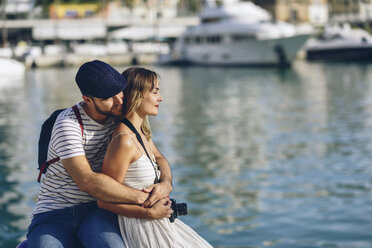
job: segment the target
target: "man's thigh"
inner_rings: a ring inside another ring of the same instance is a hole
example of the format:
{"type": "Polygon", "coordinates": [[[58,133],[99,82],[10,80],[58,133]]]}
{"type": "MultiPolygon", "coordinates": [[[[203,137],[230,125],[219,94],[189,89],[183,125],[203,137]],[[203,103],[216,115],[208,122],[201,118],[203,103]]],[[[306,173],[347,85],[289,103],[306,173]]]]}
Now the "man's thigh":
{"type": "Polygon", "coordinates": [[[91,209],[82,222],[80,226],[77,234],[78,238],[84,247],[107,247],[124,248],[125,246],[120,233],[120,229],[118,223],[118,219],[117,215],[105,210],[96,207],[96,208],[91,209]]]}
{"type": "Polygon", "coordinates": [[[73,220],[68,215],[65,211],[57,210],[38,214],[34,216],[28,230],[27,239],[28,248],[39,247],[39,248],[62,247],[73,247],[75,237],[73,229],[73,220]]]}

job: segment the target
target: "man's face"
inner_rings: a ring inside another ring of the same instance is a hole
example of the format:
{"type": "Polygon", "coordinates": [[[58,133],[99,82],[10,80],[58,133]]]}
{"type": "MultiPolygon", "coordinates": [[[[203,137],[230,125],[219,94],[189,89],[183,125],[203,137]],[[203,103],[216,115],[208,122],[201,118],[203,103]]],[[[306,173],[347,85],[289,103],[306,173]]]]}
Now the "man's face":
{"type": "Polygon", "coordinates": [[[120,93],[112,97],[105,99],[101,98],[91,97],[92,100],[96,111],[101,114],[105,116],[118,117],[122,115],[123,107],[123,92],[120,92],[120,93]]]}

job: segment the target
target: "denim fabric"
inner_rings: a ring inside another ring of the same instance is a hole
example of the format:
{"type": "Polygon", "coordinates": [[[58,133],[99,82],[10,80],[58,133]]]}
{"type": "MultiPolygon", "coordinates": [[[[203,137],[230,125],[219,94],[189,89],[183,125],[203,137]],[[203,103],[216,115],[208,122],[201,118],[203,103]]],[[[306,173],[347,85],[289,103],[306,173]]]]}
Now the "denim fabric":
{"type": "Polygon", "coordinates": [[[37,248],[72,247],[97,247],[101,248],[105,247],[126,248],[120,234],[120,230],[118,224],[117,215],[97,207],[96,202],[90,202],[59,210],[55,210],[34,215],[31,223],[28,229],[27,240],[28,248],[39,247],[37,248]]]}

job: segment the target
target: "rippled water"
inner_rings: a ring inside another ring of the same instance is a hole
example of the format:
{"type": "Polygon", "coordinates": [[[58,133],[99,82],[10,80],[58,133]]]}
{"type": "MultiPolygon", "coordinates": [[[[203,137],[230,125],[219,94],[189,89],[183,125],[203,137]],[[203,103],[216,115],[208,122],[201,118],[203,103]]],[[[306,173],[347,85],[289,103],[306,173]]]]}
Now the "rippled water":
{"type": "MultiPolygon", "coordinates": [[[[155,142],[171,163],[174,177],[174,197],[180,202],[187,201],[190,211],[189,215],[180,217],[216,247],[333,247],[356,248],[372,247],[372,64],[331,64],[296,62],[291,70],[232,68],[174,67],[154,68],[162,77],[161,90],[165,100],[160,106],[160,116],[151,119],[155,142]]],[[[0,247],[14,247],[25,234],[35,202],[39,186],[36,181],[37,171],[37,141],[41,123],[54,109],[70,106],[81,98],[74,81],[75,68],[62,69],[28,70],[25,79],[0,83],[0,247]]]]}

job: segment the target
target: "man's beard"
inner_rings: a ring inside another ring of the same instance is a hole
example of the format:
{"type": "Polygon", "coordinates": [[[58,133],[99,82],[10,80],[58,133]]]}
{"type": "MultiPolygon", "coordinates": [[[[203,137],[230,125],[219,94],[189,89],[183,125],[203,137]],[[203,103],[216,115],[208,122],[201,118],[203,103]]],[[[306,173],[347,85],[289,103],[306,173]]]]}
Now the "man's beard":
{"type": "Polygon", "coordinates": [[[121,114],[115,114],[111,112],[113,111],[104,111],[99,108],[94,101],[93,99],[94,106],[96,111],[101,114],[108,117],[113,117],[117,118],[121,116],[123,114],[119,113],[121,114]]]}

